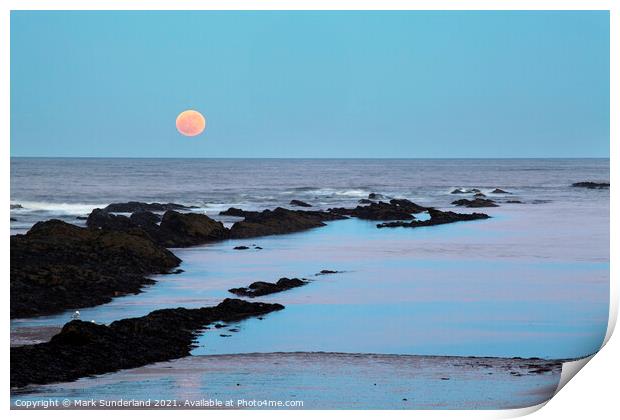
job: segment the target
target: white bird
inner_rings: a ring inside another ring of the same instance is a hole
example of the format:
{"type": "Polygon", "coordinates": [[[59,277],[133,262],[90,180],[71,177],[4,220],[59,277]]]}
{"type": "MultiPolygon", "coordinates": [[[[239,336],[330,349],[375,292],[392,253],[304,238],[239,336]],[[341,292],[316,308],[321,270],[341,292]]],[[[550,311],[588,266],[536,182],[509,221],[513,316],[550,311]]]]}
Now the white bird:
{"type": "Polygon", "coordinates": [[[71,319],[74,320],[79,320],[80,318],[80,312],[78,311],[76,311],[72,314],[71,319]]]}

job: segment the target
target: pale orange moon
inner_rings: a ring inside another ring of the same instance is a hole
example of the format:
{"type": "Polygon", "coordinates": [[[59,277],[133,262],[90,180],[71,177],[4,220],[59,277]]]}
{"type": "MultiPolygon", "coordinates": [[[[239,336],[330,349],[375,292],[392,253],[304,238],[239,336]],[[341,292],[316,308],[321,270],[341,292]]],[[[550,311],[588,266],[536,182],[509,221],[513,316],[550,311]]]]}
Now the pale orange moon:
{"type": "Polygon", "coordinates": [[[186,110],[179,114],[176,120],[176,126],[178,131],[182,134],[186,136],[196,136],[202,133],[206,126],[206,121],[204,117],[200,112],[193,110],[186,110]]]}

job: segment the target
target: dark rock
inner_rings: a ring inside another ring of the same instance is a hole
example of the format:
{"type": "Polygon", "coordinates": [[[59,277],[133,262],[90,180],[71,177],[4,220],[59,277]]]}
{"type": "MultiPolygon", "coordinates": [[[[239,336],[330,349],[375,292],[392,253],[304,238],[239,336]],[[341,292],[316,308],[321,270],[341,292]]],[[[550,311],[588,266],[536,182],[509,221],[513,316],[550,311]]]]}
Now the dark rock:
{"type": "Polygon", "coordinates": [[[237,250],[246,250],[250,248],[247,246],[236,246],[232,249],[237,250]]]}
{"type": "Polygon", "coordinates": [[[485,198],[486,196],[485,194],[480,192],[481,193],[478,193],[474,194],[474,198],[485,198]]]}
{"type": "Polygon", "coordinates": [[[214,328],[219,329],[226,327],[227,325],[219,323],[216,323],[214,326],[214,328]]]}
{"type": "Polygon", "coordinates": [[[124,231],[135,229],[137,226],[132,222],[130,218],[124,215],[119,215],[111,214],[107,211],[99,208],[94,208],[86,218],[86,226],[92,229],[100,229],[124,231]]]}
{"type": "Polygon", "coordinates": [[[275,293],[302,286],[308,283],[308,281],[296,278],[288,279],[290,278],[281,278],[276,283],[264,282],[255,282],[251,284],[246,288],[233,288],[228,291],[239,296],[256,297],[275,293]]]}
{"type": "Polygon", "coordinates": [[[464,199],[457,200],[452,202],[452,204],[459,206],[467,207],[471,208],[490,207],[499,207],[494,201],[489,199],[476,198],[472,200],[464,199]]]}
{"type": "Polygon", "coordinates": [[[81,377],[100,374],[138,367],[153,363],[189,356],[196,334],[207,325],[217,320],[235,321],[283,309],[280,304],[253,303],[235,299],[226,299],[217,306],[194,309],[181,308],[158,310],[142,317],[115,321],[108,326],[76,320],[67,323],[59,333],[46,343],[11,348],[10,363],[10,377],[11,387],[21,387],[31,384],[42,384],[72,381],[81,377]]]}
{"type": "Polygon", "coordinates": [[[481,193],[481,190],[480,190],[476,188],[465,189],[463,188],[459,188],[454,190],[450,193],[455,194],[470,194],[481,193]]]}
{"type": "Polygon", "coordinates": [[[149,211],[162,212],[170,210],[186,210],[196,207],[172,203],[168,203],[164,204],[160,203],[148,203],[132,201],[131,202],[121,203],[113,203],[102,209],[108,212],[119,213],[130,213],[142,211],[149,211]]]}
{"type": "Polygon", "coordinates": [[[10,208],[11,210],[16,209],[23,209],[22,205],[18,204],[10,204],[10,208]]]}
{"type": "Polygon", "coordinates": [[[276,285],[281,288],[285,288],[285,289],[297,287],[307,284],[307,281],[303,280],[304,279],[292,278],[281,278],[277,281],[276,285]]]}
{"type": "Polygon", "coordinates": [[[359,206],[349,213],[349,215],[362,219],[369,220],[400,220],[413,219],[411,212],[383,202],[375,203],[365,206],[359,206]]]}
{"type": "Polygon", "coordinates": [[[301,231],[325,225],[324,221],[343,219],[345,217],[333,214],[319,211],[290,210],[279,207],[273,210],[265,210],[261,212],[246,213],[245,220],[234,223],[230,230],[230,237],[236,239],[278,234],[283,234],[301,231]]]}
{"type": "Polygon", "coordinates": [[[90,214],[87,219],[86,224],[89,228],[94,228],[122,231],[128,231],[133,229],[136,227],[129,217],[122,215],[117,215],[111,214],[107,211],[102,209],[96,208],[90,214]]]}
{"type": "Polygon", "coordinates": [[[451,194],[469,194],[480,193],[482,192],[478,189],[474,188],[470,189],[458,188],[451,192],[451,194]]]}
{"type": "Polygon", "coordinates": [[[246,211],[238,208],[231,207],[228,209],[220,212],[219,215],[233,216],[238,217],[246,217],[247,214],[256,214],[257,212],[250,211],[246,211]]]}
{"type": "Polygon", "coordinates": [[[130,217],[112,214],[105,210],[99,209],[94,209],[89,216],[86,223],[89,228],[95,228],[132,233],[141,233],[161,245],[168,247],[185,247],[228,238],[228,231],[221,222],[217,222],[205,215],[196,213],[181,213],[171,210],[167,211],[161,218],[154,213],[144,210],[133,213],[130,217]],[[156,224],[161,219],[161,224],[156,224]]]}
{"type": "Polygon", "coordinates": [[[297,210],[296,212],[307,217],[318,219],[324,222],[326,221],[330,221],[347,219],[347,217],[342,215],[334,214],[330,212],[320,211],[307,211],[297,210]]]}
{"type": "Polygon", "coordinates": [[[254,248],[260,250],[264,249],[263,248],[259,246],[255,246],[254,248]]]}
{"type": "Polygon", "coordinates": [[[229,235],[228,231],[221,222],[218,222],[203,214],[191,213],[181,213],[170,210],[165,213],[159,226],[159,230],[156,236],[158,242],[167,247],[181,247],[197,245],[212,241],[227,239],[229,235]]]}
{"type": "Polygon", "coordinates": [[[420,213],[428,210],[428,207],[424,207],[410,201],[406,199],[391,199],[389,203],[393,206],[395,206],[399,209],[412,213],[420,213]]]}
{"type": "Polygon", "coordinates": [[[366,199],[362,199],[358,200],[358,203],[361,204],[372,204],[373,202],[372,200],[366,199]]]}
{"type": "Polygon", "coordinates": [[[10,255],[11,260],[10,269],[11,318],[49,314],[69,309],[99,305],[110,301],[113,296],[139,292],[144,285],[154,282],[144,276],[157,273],[167,273],[181,261],[169,251],[154,242],[140,229],[126,232],[107,230],[94,230],[80,227],[57,220],[36,223],[27,234],[11,236],[10,255]]]}
{"type": "Polygon", "coordinates": [[[134,224],[141,227],[146,226],[150,227],[158,223],[163,219],[160,215],[153,213],[149,211],[138,211],[131,214],[130,219],[134,224]]]}
{"type": "Polygon", "coordinates": [[[580,182],[574,183],[573,182],[572,187],[576,187],[592,189],[606,189],[610,188],[610,183],[598,182],[594,182],[588,181],[586,182],[580,182]]]}
{"type": "Polygon", "coordinates": [[[230,337],[233,335],[227,334],[220,334],[220,337],[230,337]]]}
{"type": "Polygon", "coordinates": [[[181,269],[177,269],[169,273],[172,274],[180,274],[184,272],[186,270],[181,269]]]}
{"type": "Polygon", "coordinates": [[[181,213],[174,211],[167,211],[158,226],[155,222],[156,215],[146,212],[134,213],[133,218],[112,214],[104,210],[96,209],[92,212],[87,223],[89,227],[123,231],[135,233],[136,229],[141,230],[144,234],[163,246],[170,247],[183,247],[196,245],[212,241],[232,238],[236,239],[295,232],[321,226],[327,221],[345,219],[344,215],[321,211],[290,210],[281,208],[259,212],[247,212],[239,209],[232,208],[220,214],[242,216],[246,219],[235,223],[230,230],[226,229],[221,222],[217,222],[205,215],[196,213],[181,213]]]}
{"type": "Polygon", "coordinates": [[[86,220],[89,218],[86,216],[76,216],[76,218],[74,219],[79,220],[86,220]]]}
{"type": "Polygon", "coordinates": [[[445,224],[463,221],[486,219],[491,217],[482,213],[463,214],[447,211],[442,211],[434,209],[428,209],[430,219],[422,221],[415,220],[410,222],[406,222],[402,221],[382,223],[377,225],[378,228],[395,227],[403,227],[412,228],[445,224]]]}
{"type": "Polygon", "coordinates": [[[513,203],[522,204],[522,201],[518,200],[507,200],[506,203],[513,203]]]}
{"type": "Polygon", "coordinates": [[[290,201],[290,205],[294,206],[303,207],[312,207],[312,205],[302,201],[294,199],[290,201]]]}
{"type": "Polygon", "coordinates": [[[493,194],[511,194],[510,192],[497,188],[490,192],[493,194]]]}
{"type": "Polygon", "coordinates": [[[340,273],[342,272],[338,271],[323,269],[325,270],[321,270],[318,274],[317,272],[316,276],[321,275],[326,275],[340,273]]]}
{"type": "Polygon", "coordinates": [[[12,217],[10,217],[10,221],[13,222],[13,221],[17,221],[17,219],[12,217]]]}
{"type": "Polygon", "coordinates": [[[352,209],[342,208],[333,208],[327,211],[335,214],[355,217],[367,220],[408,220],[413,219],[412,213],[419,213],[427,210],[427,207],[420,206],[406,199],[392,199],[389,203],[381,202],[374,203],[364,206],[358,206],[352,209]]]}
{"type": "Polygon", "coordinates": [[[368,194],[368,199],[371,200],[378,200],[385,199],[385,198],[382,194],[374,193],[375,192],[368,194]]]}

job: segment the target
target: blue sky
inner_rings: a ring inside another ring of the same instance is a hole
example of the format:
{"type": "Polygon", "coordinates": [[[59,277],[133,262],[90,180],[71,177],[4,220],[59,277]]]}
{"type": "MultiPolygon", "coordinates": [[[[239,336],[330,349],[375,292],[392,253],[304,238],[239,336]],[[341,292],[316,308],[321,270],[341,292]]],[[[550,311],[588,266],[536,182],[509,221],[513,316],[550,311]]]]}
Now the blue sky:
{"type": "Polygon", "coordinates": [[[415,158],[470,157],[609,157],[609,14],[605,12],[73,12],[11,12],[11,156],[180,157],[392,157],[415,158]],[[188,107],[201,111],[207,119],[207,129],[201,136],[182,137],[174,128],[177,114],[188,107]]]}

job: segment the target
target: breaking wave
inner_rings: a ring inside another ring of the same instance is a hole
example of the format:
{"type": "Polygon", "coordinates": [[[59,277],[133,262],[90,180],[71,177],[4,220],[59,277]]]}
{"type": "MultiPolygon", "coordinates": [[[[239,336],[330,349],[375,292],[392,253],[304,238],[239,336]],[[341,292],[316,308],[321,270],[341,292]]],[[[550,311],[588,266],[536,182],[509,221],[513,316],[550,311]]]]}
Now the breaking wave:
{"type": "Polygon", "coordinates": [[[108,205],[107,204],[95,203],[60,203],[40,201],[11,201],[11,205],[20,205],[22,208],[12,208],[11,212],[21,213],[34,212],[42,212],[58,214],[77,215],[89,214],[94,208],[102,208],[108,205]]]}

